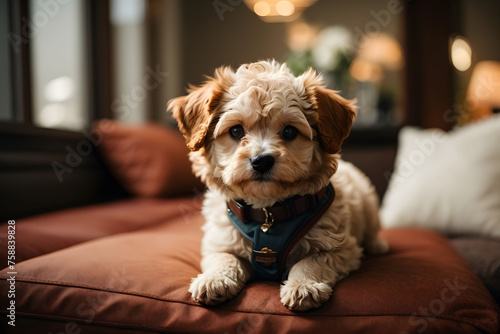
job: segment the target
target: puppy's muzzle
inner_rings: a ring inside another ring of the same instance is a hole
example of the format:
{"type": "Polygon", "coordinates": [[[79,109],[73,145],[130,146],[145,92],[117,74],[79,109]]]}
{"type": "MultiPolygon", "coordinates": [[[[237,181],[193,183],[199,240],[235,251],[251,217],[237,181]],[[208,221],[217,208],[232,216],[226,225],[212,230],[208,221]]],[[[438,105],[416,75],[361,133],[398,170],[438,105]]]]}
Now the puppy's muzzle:
{"type": "Polygon", "coordinates": [[[254,170],[262,174],[270,170],[273,166],[275,162],[275,160],[273,156],[269,155],[265,155],[261,154],[263,155],[257,155],[251,158],[250,162],[254,170]]]}

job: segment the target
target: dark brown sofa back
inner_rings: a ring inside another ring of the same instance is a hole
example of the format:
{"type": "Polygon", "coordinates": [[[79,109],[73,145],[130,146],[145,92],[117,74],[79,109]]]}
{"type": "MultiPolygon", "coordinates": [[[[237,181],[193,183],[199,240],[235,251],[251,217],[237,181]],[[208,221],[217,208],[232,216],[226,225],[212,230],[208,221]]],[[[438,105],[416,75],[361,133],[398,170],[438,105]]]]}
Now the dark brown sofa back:
{"type": "Polygon", "coordinates": [[[127,193],[119,186],[99,157],[90,132],[73,133],[35,128],[28,129],[20,127],[13,126],[9,129],[0,131],[0,183],[2,198],[0,202],[0,221],[15,219],[36,214],[126,197],[127,193]]]}

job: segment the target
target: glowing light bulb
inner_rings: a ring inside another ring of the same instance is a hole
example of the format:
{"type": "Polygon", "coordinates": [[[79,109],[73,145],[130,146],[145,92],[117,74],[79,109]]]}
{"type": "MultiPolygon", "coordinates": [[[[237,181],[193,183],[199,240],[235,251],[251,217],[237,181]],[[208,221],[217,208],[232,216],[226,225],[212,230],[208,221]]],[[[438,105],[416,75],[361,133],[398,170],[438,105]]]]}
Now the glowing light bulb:
{"type": "Polygon", "coordinates": [[[288,16],[292,15],[295,11],[295,6],[289,1],[279,1],[276,5],[275,7],[278,14],[282,16],[288,16]]]}
{"type": "Polygon", "coordinates": [[[254,8],[253,8],[255,13],[260,16],[265,16],[269,15],[271,11],[271,7],[270,6],[267,2],[263,1],[258,1],[260,2],[255,3],[254,8]]]}
{"type": "Polygon", "coordinates": [[[472,62],[472,50],[470,45],[466,39],[459,36],[454,39],[451,46],[451,58],[453,66],[459,71],[464,71],[468,70],[471,66],[472,62]]]}

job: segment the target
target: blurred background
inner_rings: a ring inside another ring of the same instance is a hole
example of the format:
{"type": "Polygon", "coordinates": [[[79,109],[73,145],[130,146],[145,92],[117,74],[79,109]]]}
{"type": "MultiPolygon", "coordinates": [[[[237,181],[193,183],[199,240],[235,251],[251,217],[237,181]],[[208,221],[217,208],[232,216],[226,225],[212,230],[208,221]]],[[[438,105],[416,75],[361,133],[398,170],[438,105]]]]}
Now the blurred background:
{"type": "Polygon", "coordinates": [[[136,124],[148,121],[172,122],[165,110],[166,103],[170,98],[184,94],[188,83],[199,84],[219,66],[230,65],[235,68],[243,63],[272,58],[287,63],[296,75],[312,67],[322,72],[330,88],[339,90],[346,98],[358,98],[359,114],[355,126],[359,128],[384,128],[412,124],[428,127],[449,128],[466,118],[475,118],[490,111],[476,102],[491,104],[500,101],[482,101],[489,98],[468,96],[489,74],[499,70],[500,46],[498,42],[500,2],[495,0],[424,1],[374,0],[338,1],[318,0],[244,0],[110,0],[96,1],[74,0],[28,0],[2,3],[2,29],[7,32],[9,11],[18,16],[17,31],[3,42],[1,61],[2,69],[2,120],[22,120],[14,106],[25,105],[29,111],[23,117],[39,127],[79,131],[88,126],[92,119],[100,115],[136,124]],[[19,71],[18,86],[31,90],[16,102],[8,82],[14,71],[19,71]],[[23,67],[10,66],[16,62],[23,67]]]}
{"type": "Polygon", "coordinates": [[[7,0],[0,2],[0,32],[4,37],[0,51],[0,122],[1,152],[5,153],[3,168],[9,168],[5,176],[18,199],[23,199],[18,184],[30,180],[66,199],[70,190],[78,186],[98,183],[96,167],[99,162],[91,155],[67,178],[72,181],[54,188],[54,171],[49,167],[52,161],[64,161],[68,147],[74,147],[85,137],[95,119],[110,118],[128,124],[159,123],[170,126],[176,125],[165,109],[168,99],[184,94],[188,84],[199,84],[219,66],[229,65],[235,68],[244,63],[273,58],[288,65],[296,75],[311,67],[322,73],[329,88],[340,90],[344,97],[358,99],[359,115],[344,148],[344,157],[361,165],[376,165],[369,174],[381,195],[385,191],[395,155],[399,129],[406,124],[447,130],[497,112],[500,107],[500,46],[498,42],[500,5],[499,0],[418,0],[136,0],[7,0]]]}

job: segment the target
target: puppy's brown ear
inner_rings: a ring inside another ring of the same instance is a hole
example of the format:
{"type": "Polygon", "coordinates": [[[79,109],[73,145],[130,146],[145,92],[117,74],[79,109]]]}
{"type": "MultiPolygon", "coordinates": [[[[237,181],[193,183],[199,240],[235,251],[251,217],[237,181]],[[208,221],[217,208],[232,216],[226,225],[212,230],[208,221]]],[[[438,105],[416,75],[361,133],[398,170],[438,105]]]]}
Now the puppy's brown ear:
{"type": "Polygon", "coordinates": [[[336,91],[330,90],[320,86],[316,86],[314,94],[319,118],[317,127],[320,137],[320,142],[324,150],[329,153],[338,153],[341,149],[342,144],[349,134],[352,125],[357,113],[354,105],[355,101],[350,101],[338,95],[336,91]]]}
{"type": "Polygon", "coordinates": [[[178,121],[178,125],[186,140],[187,147],[192,151],[196,151],[205,145],[207,138],[215,125],[217,118],[220,101],[224,93],[232,83],[234,74],[230,68],[226,67],[221,67],[216,70],[214,78],[209,78],[205,84],[199,87],[190,86],[189,95],[171,99],[168,104],[167,110],[172,110],[174,118],[178,121]]]}
{"type": "Polygon", "coordinates": [[[324,88],[322,77],[315,72],[311,67],[310,69],[296,79],[302,84],[305,89],[306,98],[312,104],[312,108],[317,111],[317,122],[313,119],[311,125],[317,130],[322,148],[328,153],[334,154],[340,151],[342,143],[349,134],[353,122],[356,116],[355,101],[350,101],[337,94],[338,92],[324,88]]]}

